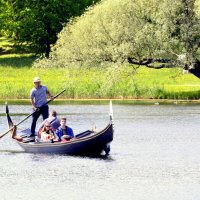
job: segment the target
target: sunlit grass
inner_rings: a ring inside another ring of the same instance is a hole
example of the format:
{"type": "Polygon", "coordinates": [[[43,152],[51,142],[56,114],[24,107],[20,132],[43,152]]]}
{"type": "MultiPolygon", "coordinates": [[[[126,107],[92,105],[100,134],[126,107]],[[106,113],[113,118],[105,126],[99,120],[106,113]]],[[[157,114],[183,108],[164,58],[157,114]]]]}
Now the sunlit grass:
{"type": "Polygon", "coordinates": [[[29,98],[29,94],[32,87],[33,87],[33,83],[32,81],[35,76],[38,76],[42,78],[44,84],[49,86],[48,87],[54,92],[58,91],[63,88],[60,85],[61,78],[63,75],[65,71],[63,69],[57,70],[35,69],[31,67],[31,65],[34,59],[32,57],[24,56],[26,57],[16,58],[11,58],[13,59],[3,57],[2,59],[0,56],[0,86],[1,84],[0,91],[0,98],[6,99],[7,98],[15,98],[20,99],[25,98],[29,98]]]}
{"type": "Polygon", "coordinates": [[[28,99],[30,91],[33,86],[33,82],[32,81],[35,76],[39,76],[42,80],[42,84],[47,85],[52,93],[55,94],[64,89],[67,91],[59,98],[80,99],[89,99],[93,98],[98,99],[108,98],[129,99],[134,98],[141,99],[139,98],[147,99],[145,98],[156,99],[200,99],[200,80],[191,74],[184,74],[183,76],[181,69],[162,69],[160,70],[150,69],[143,67],[136,71],[135,75],[131,74],[133,68],[129,66],[124,66],[119,69],[113,68],[88,68],[87,70],[84,68],[74,68],[70,69],[60,68],[32,68],[32,64],[36,58],[32,54],[17,55],[11,54],[9,55],[0,56],[0,99],[28,99]]]}

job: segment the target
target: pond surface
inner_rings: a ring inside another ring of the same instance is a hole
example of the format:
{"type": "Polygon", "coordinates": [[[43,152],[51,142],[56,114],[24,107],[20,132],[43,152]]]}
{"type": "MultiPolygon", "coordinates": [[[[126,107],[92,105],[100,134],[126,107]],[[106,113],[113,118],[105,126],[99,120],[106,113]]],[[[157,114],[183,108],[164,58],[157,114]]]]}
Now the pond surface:
{"type": "MultiPolygon", "coordinates": [[[[53,155],[40,155],[24,153],[20,147],[11,139],[9,134],[0,140],[0,200],[41,200],[45,199],[52,200],[62,199],[83,200],[128,200],[132,199],[141,200],[200,200],[200,106],[166,105],[168,106],[156,105],[141,106],[137,105],[113,105],[114,114],[115,130],[114,140],[111,145],[111,151],[110,155],[107,159],[53,155]]],[[[68,125],[73,128],[76,134],[87,129],[91,129],[94,123],[99,130],[103,128],[107,125],[109,118],[108,113],[110,108],[106,105],[51,105],[50,108],[56,110],[62,116],[67,116],[68,120],[68,125]]],[[[26,114],[31,112],[30,106],[16,106],[12,105],[9,112],[13,114],[13,121],[18,122],[24,118],[26,114]]],[[[7,128],[5,116],[0,116],[0,129],[3,133],[7,128]]],[[[27,119],[21,126],[29,127],[31,119],[27,119]]],[[[4,112],[4,106],[0,106],[0,113],[4,112]]]]}

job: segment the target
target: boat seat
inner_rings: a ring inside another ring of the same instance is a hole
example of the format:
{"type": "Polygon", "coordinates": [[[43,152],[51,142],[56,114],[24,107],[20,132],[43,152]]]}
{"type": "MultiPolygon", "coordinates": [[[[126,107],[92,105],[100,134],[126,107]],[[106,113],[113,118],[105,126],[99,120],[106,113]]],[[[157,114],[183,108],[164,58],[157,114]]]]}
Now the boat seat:
{"type": "Polygon", "coordinates": [[[92,132],[94,131],[88,130],[86,131],[85,131],[81,133],[76,135],[75,138],[79,139],[80,138],[87,136],[95,132],[92,132]]]}
{"type": "Polygon", "coordinates": [[[22,130],[16,134],[20,136],[23,137],[21,138],[28,137],[31,135],[31,129],[29,128],[22,130]]]}

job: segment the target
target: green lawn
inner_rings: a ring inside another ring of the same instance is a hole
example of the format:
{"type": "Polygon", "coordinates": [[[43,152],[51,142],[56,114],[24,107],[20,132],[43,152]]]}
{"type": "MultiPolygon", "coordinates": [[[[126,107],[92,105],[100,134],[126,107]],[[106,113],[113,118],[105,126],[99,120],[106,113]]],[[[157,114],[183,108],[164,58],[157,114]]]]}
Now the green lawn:
{"type": "Polygon", "coordinates": [[[139,85],[143,88],[148,88],[148,92],[145,94],[149,94],[149,90],[150,92],[151,90],[153,95],[152,98],[181,99],[199,99],[200,97],[200,79],[191,74],[183,74],[181,69],[164,69],[158,70],[152,69],[142,68],[136,77],[138,85],[139,85]]]}
{"type": "Polygon", "coordinates": [[[113,70],[113,68],[106,69],[92,68],[86,70],[82,68],[74,69],[57,68],[49,69],[44,68],[40,69],[30,67],[36,58],[31,55],[26,54],[22,55],[9,54],[9,55],[0,56],[0,99],[28,99],[30,90],[33,86],[33,82],[32,84],[33,77],[38,76],[42,79],[42,83],[48,86],[52,93],[56,93],[63,89],[67,90],[62,98],[119,98],[141,98],[164,99],[196,99],[200,98],[200,80],[191,74],[182,74],[180,69],[163,69],[159,70],[144,68],[146,67],[141,68],[133,75],[131,75],[131,67],[124,67],[119,71],[113,70]]]}
{"type": "Polygon", "coordinates": [[[19,53],[15,54],[10,52],[14,45],[8,40],[0,38],[0,48],[4,53],[0,54],[0,99],[29,99],[29,93],[33,85],[32,81],[35,76],[39,76],[42,80],[43,84],[48,86],[52,93],[55,94],[64,89],[67,91],[62,95],[62,98],[83,99],[89,99],[93,98],[98,99],[110,98],[125,99],[148,99],[200,99],[200,80],[191,74],[182,74],[181,69],[162,69],[158,70],[142,67],[134,73],[131,66],[121,66],[118,71],[115,67],[105,68],[89,68],[87,69],[79,67],[70,69],[62,68],[32,68],[32,65],[36,57],[30,54],[25,54],[19,53]]]}
{"type": "Polygon", "coordinates": [[[0,92],[0,98],[3,99],[19,99],[28,98],[29,96],[30,89],[32,88],[33,84],[32,80],[35,76],[39,76],[43,79],[43,83],[49,86],[53,91],[53,92],[58,91],[59,91],[58,87],[61,88],[60,83],[64,73],[65,73],[65,70],[61,69],[57,70],[57,69],[53,70],[41,69],[35,69],[31,67],[33,62],[35,59],[35,57],[31,55],[17,55],[11,54],[13,55],[8,55],[0,56],[0,85],[1,83],[0,92]]]}

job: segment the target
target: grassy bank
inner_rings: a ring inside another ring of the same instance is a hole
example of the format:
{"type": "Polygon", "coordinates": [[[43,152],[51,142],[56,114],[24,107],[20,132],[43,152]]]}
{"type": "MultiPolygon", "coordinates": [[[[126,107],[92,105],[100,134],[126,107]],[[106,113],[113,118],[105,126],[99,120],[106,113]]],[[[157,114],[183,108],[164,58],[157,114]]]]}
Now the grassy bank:
{"type": "Polygon", "coordinates": [[[40,69],[32,68],[31,66],[35,59],[35,57],[29,54],[11,54],[0,56],[0,99],[26,99],[29,97],[29,93],[33,85],[32,81],[33,77],[38,76],[42,79],[42,83],[48,86],[52,93],[57,94],[61,89],[66,89],[66,91],[61,98],[80,99],[102,99],[106,98],[129,99],[200,99],[200,80],[191,74],[182,74],[180,69],[165,69],[157,70],[145,68],[140,68],[133,77],[132,72],[132,68],[127,66],[118,70],[111,68],[106,69],[100,68],[93,68],[86,70],[82,68],[74,69],[55,68],[51,69],[46,69],[44,68],[40,69]]]}

